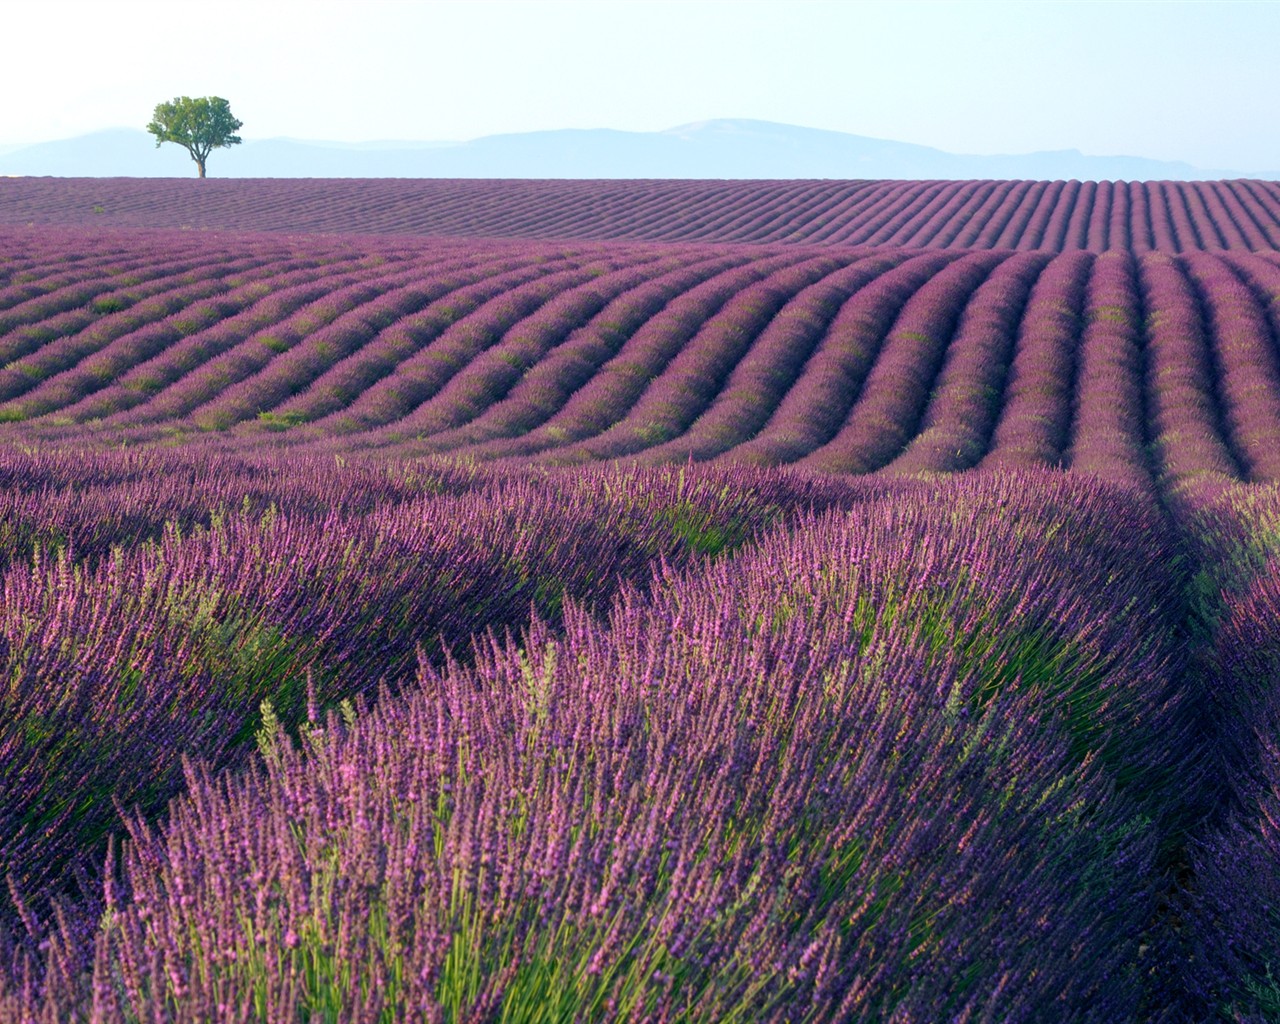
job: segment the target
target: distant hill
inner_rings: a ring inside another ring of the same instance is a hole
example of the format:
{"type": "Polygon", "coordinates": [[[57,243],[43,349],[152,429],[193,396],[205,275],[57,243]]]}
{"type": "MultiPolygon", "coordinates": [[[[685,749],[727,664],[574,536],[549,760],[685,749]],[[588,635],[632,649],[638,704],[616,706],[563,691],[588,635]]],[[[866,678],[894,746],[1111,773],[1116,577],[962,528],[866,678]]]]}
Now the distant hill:
{"type": "MultiPolygon", "coordinates": [[[[1071,150],[1012,155],[960,155],[925,146],[756,120],[711,120],[655,132],[630,132],[605,129],[548,131],[488,136],[457,144],[395,141],[354,144],[280,138],[248,141],[231,149],[214,151],[208,168],[212,177],[253,177],[563,178],[862,179],[1204,180],[1245,177],[1276,177],[1131,156],[1094,156],[1071,150]]],[[[193,177],[195,167],[185,152],[172,144],[156,148],[152,137],[143,130],[115,129],[69,139],[14,148],[0,145],[0,175],[90,177],[193,177]]]]}

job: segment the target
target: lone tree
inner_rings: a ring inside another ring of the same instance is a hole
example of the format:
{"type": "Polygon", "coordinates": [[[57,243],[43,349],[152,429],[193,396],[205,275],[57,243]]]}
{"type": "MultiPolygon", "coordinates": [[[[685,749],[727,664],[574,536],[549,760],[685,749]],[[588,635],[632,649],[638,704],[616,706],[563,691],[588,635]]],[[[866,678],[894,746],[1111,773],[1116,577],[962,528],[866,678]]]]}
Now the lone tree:
{"type": "Polygon", "coordinates": [[[162,102],[155,107],[153,118],[146,129],[155,136],[157,149],[163,142],[173,142],[187,149],[198,168],[198,177],[206,177],[206,160],[213,149],[239,144],[242,140],[235,133],[243,124],[231,114],[228,101],[219,97],[192,98],[181,95],[170,102],[162,102]]]}

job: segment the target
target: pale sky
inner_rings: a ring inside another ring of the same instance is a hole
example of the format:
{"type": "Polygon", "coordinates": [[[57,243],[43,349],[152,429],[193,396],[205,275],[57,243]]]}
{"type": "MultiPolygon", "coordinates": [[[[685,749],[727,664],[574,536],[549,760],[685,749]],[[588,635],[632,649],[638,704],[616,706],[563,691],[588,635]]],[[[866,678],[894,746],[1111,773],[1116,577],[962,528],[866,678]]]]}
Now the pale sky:
{"type": "Polygon", "coordinates": [[[1076,148],[1093,155],[1133,155],[1247,172],[1280,169],[1280,2],[1055,2],[880,2],[648,0],[406,0],[343,2],[275,0],[168,0],[164,2],[21,0],[5,6],[0,74],[0,145],[60,139],[108,128],[145,126],[156,103],[181,95],[226,97],[246,140],[276,137],[337,141],[470,139],[496,133],[568,128],[658,130],[712,118],[755,118],[983,154],[1076,148]]]}

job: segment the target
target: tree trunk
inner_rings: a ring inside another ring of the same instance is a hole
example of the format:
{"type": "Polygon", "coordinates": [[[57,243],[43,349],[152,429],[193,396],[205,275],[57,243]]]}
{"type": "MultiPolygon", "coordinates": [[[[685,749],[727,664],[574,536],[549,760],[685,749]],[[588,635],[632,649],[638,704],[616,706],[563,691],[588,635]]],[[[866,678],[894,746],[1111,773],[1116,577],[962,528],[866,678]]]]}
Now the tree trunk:
{"type": "Polygon", "coordinates": [[[198,177],[202,179],[206,177],[205,166],[205,161],[198,158],[196,159],[198,170],[198,177]]]}

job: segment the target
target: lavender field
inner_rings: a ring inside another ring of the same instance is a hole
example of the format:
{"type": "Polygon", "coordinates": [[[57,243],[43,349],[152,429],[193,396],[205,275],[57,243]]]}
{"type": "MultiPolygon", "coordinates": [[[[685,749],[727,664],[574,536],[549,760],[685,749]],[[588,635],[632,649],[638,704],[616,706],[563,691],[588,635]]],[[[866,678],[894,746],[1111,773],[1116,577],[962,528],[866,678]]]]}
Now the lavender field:
{"type": "Polygon", "coordinates": [[[807,1022],[1280,1020],[1280,198],[1272,183],[798,182],[268,182],[0,180],[0,906],[0,1021],[807,1022]]]}
{"type": "Polygon", "coordinates": [[[1248,179],[1202,182],[710,180],[242,179],[32,178],[0,178],[0,223],[13,225],[305,233],[730,243],[805,243],[817,245],[1068,251],[1270,251],[1280,245],[1280,186],[1275,182],[1248,179]]]}

